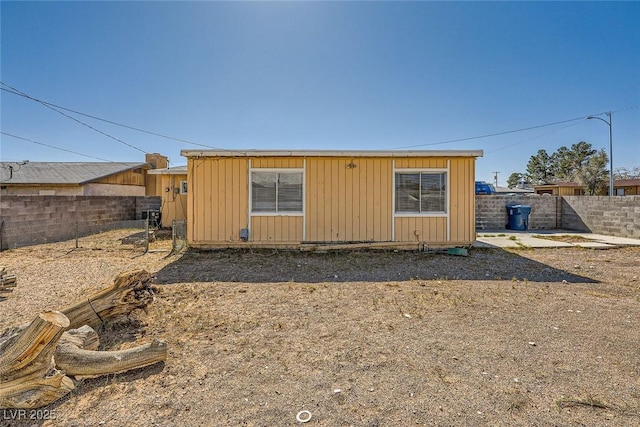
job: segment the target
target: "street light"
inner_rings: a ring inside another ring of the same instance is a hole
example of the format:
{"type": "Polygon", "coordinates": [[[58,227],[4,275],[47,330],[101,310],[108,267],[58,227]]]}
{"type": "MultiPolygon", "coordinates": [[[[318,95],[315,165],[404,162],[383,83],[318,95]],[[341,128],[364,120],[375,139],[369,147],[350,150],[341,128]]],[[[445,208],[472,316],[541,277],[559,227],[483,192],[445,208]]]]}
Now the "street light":
{"type": "Polygon", "coordinates": [[[608,121],[602,118],[593,116],[589,116],[585,119],[596,119],[601,121],[605,123],[609,126],[609,146],[610,168],[610,174],[609,193],[609,197],[613,196],[614,186],[613,167],[612,144],[612,114],[609,110],[609,112],[605,113],[609,119],[608,121]]]}

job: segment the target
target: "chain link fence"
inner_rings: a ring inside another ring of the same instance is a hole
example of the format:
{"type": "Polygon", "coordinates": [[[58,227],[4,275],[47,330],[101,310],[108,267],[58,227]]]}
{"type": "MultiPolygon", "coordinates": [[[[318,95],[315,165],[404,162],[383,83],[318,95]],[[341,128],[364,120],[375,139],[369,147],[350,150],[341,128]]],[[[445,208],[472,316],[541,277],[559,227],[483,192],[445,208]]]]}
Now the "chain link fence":
{"type": "Polygon", "coordinates": [[[127,251],[139,253],[143,253],[147,251],[149,246],[148,225],[147,220],[130,220],[99,224],[82,223],[78,222],[76,226],[75,238],[73,242],[75,249],[84,249],[114,251],[127,251]]]}
{"type": "Polygon", "coordinates": [[[176,252],[187,248],[187,227],[186,220],[173,220],[172,225],[172,252],[176,252]]]}
{"type": "Polygon", "coordinates": [[[186,247],[186,225],[182,225],[185,231],[180,231],[179,238],[173,238],[174,232],[169,230],[160,229],[157,223],[152,218],[139,220],[121,221],[102,224],[96,224],[78,223],[76,227],[76,235],[73,241],[75,248],[130,252],[138,256],[149,252],[171,252],[175,247],[177,242],[184,242],[181,247],[186,247]]]}
{"type": "Polygon", "coordinates": [[[33,243],[34,245],[51,244],[61,245],[68,250],[80,249],[87,250],[121,252],[133,256],[137,256],[152,252],[164,252],[171,254],[187,249],[186,220],[174,220],[171,229],[162,229],[154,217],[137,220],[130,220],[102,223],[98,223],[87,221],[77,221],[62,240],[55,240],[49,241],[45,239],[33,243]]]}

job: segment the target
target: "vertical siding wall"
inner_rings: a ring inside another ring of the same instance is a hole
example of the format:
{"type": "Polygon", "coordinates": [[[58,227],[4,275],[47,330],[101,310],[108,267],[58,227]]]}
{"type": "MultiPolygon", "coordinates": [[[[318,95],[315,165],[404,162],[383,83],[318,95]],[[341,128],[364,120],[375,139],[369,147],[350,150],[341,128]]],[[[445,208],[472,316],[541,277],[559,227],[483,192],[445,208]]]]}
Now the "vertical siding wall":
{"type": "Polygon", "coordinates": [[[393,217],[394,158],[360,158],[310,157],[306,159],[298,158],[190,158],[188,165],[190,188],[187,196],[188,234],[190,242],[206,244],[239,241],[240,228],[249,228],[251,242],[331,242],[385,241],[442,243],[471,243],[475,238],[474,158],[395,158],[395,169],[448,169],[449,193],[448,214],[438,216],[393,217]],[[305,170],[304,216],[268,215],[249,215],[249,169],[254,170],[262,168],[281,169],[293,168],[305,170]]]}
{"type": "Polygon", "coordinates": [[[157,194],[162,198],[161,213],[162,227],[171,227],[174,219],[182,220],[186,219],[187,196],[173,190],[177,188],[179,190],[181,181],[187,181],[187,175],[167,174],[162,175],[149,175],[149,177],[154,177],[157,182],[157,194]],[[170,191],[164,191],[168,187],[170,191]]]}
{"type": "Polygon", "coordinates": [[[239,241],[240,229],[248,227],[248,158],[207,158],[199,159],[191,157],[188,161],[189,188],[187,196],[188,240],[193,243],[228,242],[239,241]]]}
{"type": "Polygon", "coordinates": [[[392,164],[389,159],[371,158],[309,158],[306,162],[307,183],[306,206],[306,240],[311,242],[362,241],[390,241],[392,237],[391,223],[392,185],[392,164]]]}
{"type": "Polygon", "coordinates": [[[475,220],[475,158],[452,158],[450,162],[450,242],[455,243],[470,243],[474,241],[476,237],[475,220]]]}
{"type": "Polygon", "coordinates": [[[97,183],[113,184],[124,185],[128,185],[145,186],[146,170],[145,172],[141,167],[138,172],[132,170],[126,171],[109,176],[95,181],[97,183]]]}

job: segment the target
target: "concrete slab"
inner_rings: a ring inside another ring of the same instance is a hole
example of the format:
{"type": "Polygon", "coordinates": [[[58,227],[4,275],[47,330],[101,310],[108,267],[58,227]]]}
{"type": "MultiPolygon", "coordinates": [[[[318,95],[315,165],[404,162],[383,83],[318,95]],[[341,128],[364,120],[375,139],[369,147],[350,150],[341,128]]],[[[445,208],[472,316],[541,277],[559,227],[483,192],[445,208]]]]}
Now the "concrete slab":
{"type": "Polygon", "coordinates": [[[595,242],[577,242],[573,244],[574,246],[578,247],[594,249],[609,249],[614,248],[619,246],[599,242],[593,241],[595,242]]]}
{"type": "Polygon", "coordinates": [[[633,239],[589,233],[584,233],[565,230],[531,230],[525,231],[503,230],[484,230],[477,233],[477,239],[473,247],[485,247],[511,248],[526,247],[530,248],[579,247],[595,249],[608,249],[623,246],[640,246],[640,239],[633,239]],[[571,242],[547,239],[535,236],[573,236],[578,237],[581,239],[571,242]]]}
{"type": "Polygon", "coordinates": [[[598,234],[589,234],[588,238],[601,242],[617,246],[640,246],[640,239],[622,238],[624,237],[609,236],[598,234]]]}
{"type": "Polygon", "coordinates": [[[498,233],[501,235],[491,236],[482,235],[478,237],[475,247],[487,247],[510,248],[525,248],[523,247],[536,248],[563,247],[570,247],[575,246],[569,243],[537,238],[525,234],[518,235],[503,233],[498,233]]]}

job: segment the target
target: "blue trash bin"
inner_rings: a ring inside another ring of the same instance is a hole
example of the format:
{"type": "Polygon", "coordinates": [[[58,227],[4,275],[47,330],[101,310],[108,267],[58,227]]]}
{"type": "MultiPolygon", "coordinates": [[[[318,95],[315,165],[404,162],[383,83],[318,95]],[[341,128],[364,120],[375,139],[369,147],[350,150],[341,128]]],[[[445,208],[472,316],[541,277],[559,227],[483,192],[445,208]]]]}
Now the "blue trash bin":
{"type": "Polygon", "coordinates": [[[508,219],[507,229],[515,230],[520,231],[524,231],[528,230],[529,216],[531,212],[531,206],[525,205],[512,205],[508,204],[506,207],[507,211],[508,219]]]}

